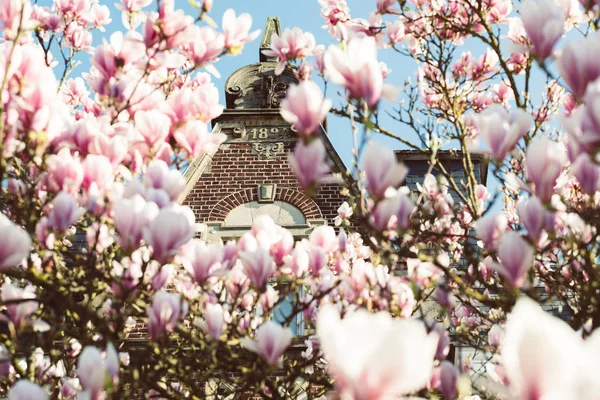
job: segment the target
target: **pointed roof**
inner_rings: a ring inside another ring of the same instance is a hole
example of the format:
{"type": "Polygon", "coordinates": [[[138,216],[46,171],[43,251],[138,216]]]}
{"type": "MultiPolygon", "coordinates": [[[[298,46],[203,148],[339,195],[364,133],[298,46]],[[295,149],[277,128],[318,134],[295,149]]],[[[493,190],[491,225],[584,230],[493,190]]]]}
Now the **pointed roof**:
{"type": "Polygon", "coordinates": [[[263,33],[259,49],[259,58],[260,62],[264,62],[269,61],[274,62],[278,61],[276,57],[270,57],[263,54],[263,50],[267,50],[271,49],[271,43],[272,35],[276,34],[281,37],[281,28],[280,19],[277,17],[268,17],[263,33]]]}
{"type": "Polygon", "coordinates": [[[225,84],[226,109],[279,109],[279,102],[284,96],[289,85],[299,83],[292,70],[287,69],[280,75],[274,74],[278,59],[264,55],[263,50],[271,49],[271,41],[273,34],[281,35],[281,25],[278,17],[268,17],[259,48],[259,62],[245,66],[232,73],[225,84]]]}

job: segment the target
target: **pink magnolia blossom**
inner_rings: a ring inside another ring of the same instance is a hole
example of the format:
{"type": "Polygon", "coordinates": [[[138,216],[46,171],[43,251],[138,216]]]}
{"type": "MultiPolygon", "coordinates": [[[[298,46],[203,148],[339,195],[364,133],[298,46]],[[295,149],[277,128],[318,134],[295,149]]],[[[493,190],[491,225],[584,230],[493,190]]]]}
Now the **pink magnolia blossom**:
{"type": "Polygon", "coordinates": [[[322,28],[328,28],[331,34],[332,34],[340,41],[346,34],[345,24],[350,18],[350,11],[348,6],[346,0],[317,0],[321,6],[321,15],[325,20],[326,24],[322,28]]]}
{"type": "Polygon", "coordinates": [[[384,147],[376,142],[370,142],[363,155],[363,163],[366,176],[366,188],[372,196],[383,197],[388,188],[395,188],[406,178],[407,170],[403,163],[398,162],[392,149],[388,147],[384,147]]]}
{"type": "Polygon", "coordinates": [[[171,95],[167,101],[168,107],[166,112],[171,119],[173,126],[178,126],[184,123],[189,119],[197,119],[206,123],[221,115],[223,111],[223,106],[219,104],[219,91],[213,84],[206,84],[194,90],[190,88],[184,88],[171,95]]]}
{"type": "Polygon", "coordinates": [[[523,286],[526,280],[528,271],[533,264],[535,251],[517,232],[512,231],[504,234],[501,242],[498,248],[498,255],[500,263],[495,263],[491,265],[507,282],[512,288],[519,288],[523,286]]]}
{"type": "Polygon", "coordinates": [[[220,146],[228,137],[222,133],[209,133],[207,125],[203,122],[199,121],[188,121],[183,128],[179,128],[173,135],[178,144],[191,156],[195,158],[199,157],[204,154],[210,154],[220,146]]]}
{"type": "Polygon", "coordinates": [[[458,372],[455,366],[451,362],[447,361],[443,361],[440,365],[439,370],[439,391],[443,394],[444,398],[449,400],[456,399],[458,392],[457,386],[458,380],[458,372]]]}
{"type": "Polygon", "coordinates": [[[385,312],[370,314],[364,309],[346,315],[344,319],[340,319],[338,310],[332,305],[326,305],[320,309],[317,319],[317,332],[321,349],[328,363],[329,371],[335,379],[335,384],[340,394],[345,395],[356,400],[374,400],[387,398],[394,395],[409,394],[426,386],[432,374],[434,357],[438,340],[438,334],[427,334],[424,324],[415,320],[394,320],[385,312]]]}
{"type": "Polygon", "coordinates": [[[310,262],[308,253],[305,246],[302,242],[296,242],[294,250],[291,253],[290,257],[286,259],[286,265],[290,270],[293,275],[297,277],[302,277],[309,269],[309,264],[310,262]]]}
{"type": "Polygon", "coordinates": [[[102,30],[104,29],[103,26],[108,25],[112,20],[110,17],[110,10],[106,5],[92,4],[89,12],[90,22],[102,30]]]}
{"type": "Polygon", "coordinates": [[[243,338],[242,343],[247,349],[259,355],[269,366],[279,366],[283,353],[291,343],[293,334],[290,329],[281,326],[272,321],[267,321],[256,330],[256,340],[252,340],[248,338],[243,338]]]}
{"type": "Polygon", "coordinates": [[[497,215],[489,213],[478,219],[474,224],[477,234],[480,238],[485,246],[491,249],[495,249],[499,243],[501,236],[506,230],[509,222],[504,214],[497,215]]]}
{"type": "Polygon", "coordinates": [[[185,317],[188,311],[188,303],[184,300],[180,294],[170,293],[163,291],[158,291],[153,298],[152,305],[147,308],[148,320],[148,328],[151,338],[155,340],[161,337],[166,332],[172,332],[181,319],[185,317]]]}
{"type": "Polygon", "coordinates": [[[22,228],[16,225],[11,221],[2,213],[0,213],[0,271],[19,265],[30,253],[31,239],[28,233],[22,228]]]}
{"type": "Polygon", "coordinates": [[[406,34],[406,28],[402,19],[398,18],[393,22],[386,22],[386,30],[390,44],[393,45],[412,39],[412,37],[406,34]]]}
{"type": "Polygon", "coordinates": [[[150,225],[145,231],[144,236],[145,242],[153,248],[153,257],[157,260],[163,262],[168,260],[179,248],[190,240],[194,236],[195,218],[193,213],[189,207],[174,205],[169,207],[161,209],[150,225]]]}
{"type": "Polygon", "coordinates": [[[192,239],[183,247],[182,251],[183,263],[184,267],[196,282],[203,283],[211,277],[220,275],[225,272],[222,264],[223,254],[223,250],[221,246],[217,244],[207,244],[203,241],[198,239],[192,239]]]}
{"type": "Polygon", "coordinates": [[[347,221],[353,214],[353,210],[348,203],[344,201],[341,206],[337,209],[338,215],[335,217],[334,222],[335,226],[339,226],[341,225],[343,221],[347,221]]]}
{"type": "Polygon", "coordinates": [[[588,194],[594,194],[600,186],[600,166],[593,162],[588,154],[584,153],[579,156],[571,166],[570,171],[572,175],[576,177],[582,190],[588,194]]]}
{"type": "Polygon", "coordinates": [[[21,379],[15,383],[13,387],[9,390],[7,400],[47,400],[49,397],[47,393],[39,386],[27,380],[21,379]]]}
{"type": "Polygon", "coordinates": [[[376,6],[377,10],[378,13],[385,14],[392,14],[400,12],[400,9],[393,7],[398,5],[398,1],[396,0],[377,0],[376,6]]]}
{"type": "Polygon", "coordinates": [[[119,10],[123,10],[129,12],[134,12],[141,11],[141,9],[151,4],[153,0],[121,0],[122,5],[118,4],[116,4],[116,6],[119,10]]]}
{"type": "Polygon", "coordinates": [[[504,340],[504,334],[505,332],[503,327],[497,324],[494,324],[490,329],[488,333],[488,341],[489,345],[496,348],[500,348],[504,340]]]}
{"type": "Polygon", "coordinates": [[[518,206],[518,213],[520,221],[525,227],[530,237],[537,243],[540,239],[544,231],[545,221],[549,212],[544,206],[542,202],[536,197],[532,197],[526,202],[518,206]]]}
{"type": "Polygon", "coordinates": [[[174,10],[175,0],[162,0],[159,4],[159,8],[158,21],[160,22],[161,32],[166,38],[166,45],[168,49],[171,49],[179,47],[193,40],[194,30],[194,19],[190,16],[185,14],[184,10],[174,10]]]}
{"type": "Polygon", "coordinates": [[[195,31],[194,36],[194,40],[191,41],[186,48],[186,53],[195,66],[199,68],[203,67],[214,76],[218,78],[220,75],[215,67],[210,64],[218,61],[225,49],[225,37],[210,27],[194,27],[195,31]]]}
{"type": "Polygon", "coordinates": [[[532,117],[525,111],[519,108],[509,111],[499,104],[493,104],[475,117],[475,124],[478,131],[488,146],[491,156],[498,161],[502,161],[510,151],[514,148],[518,141],[526,135],[530,129],[533,123],[532,117]]]}
{"type": "Polygon", "coordinates": [[[82,186],[86,189],[90,190],[94,186],[101,191],[108,189],[114,180],[113,167],[110,161],[107,157],[99,155],[94,155],[90,154],[85,159],[82,164],[84,176],[82,186]]]}
{"type": "Polygon", "coordinates": [[[290,232],[286,229],[280,228],[277,235],[278,239],[270,247],[270,253],[274,260],[277,265],[282,265],[284,261],[285,256],[289,255],[294,247],[294,238],[290,232]]]}
{"type": "Polygon", "coordinates": [[[263,248],[258,248],[254,251],[250,252],[246,251],[239,254],[245,273],[255,287],[260,289],[264,287],[275,271],[275,263],[268,250],[263,248]]]}
{"type": "Polygon", "coordinates": [[[140,244],[145,230],[158,214],[159,210],[158,206],[152,202],[147,202],[141,195],[137,194],[130,198],[121,199],[114,204],[112,209],[114,214],[115,224],[118,230],[121,245],[126,249],[132,250],[137,248],[140,244]]]}
{"type": "MultiPolygon", "coordinates": [[[[8,316],[8,320],[12,322],[19,329],[26,321],[38,308],[38,301],[21,301],[5,305],[8,316]]],[[[0,299],[3,303],[11,301],[23,300],[36,298],[34,286],[29,286],[24,289],[22,289],[10,283],[4,283],[0,289],[0,299]]],[[[0,316],[0,322],[4,317],[0,316]]]]}
{"type": "Polygon", "coordinates": [[[524,399],[561,399],[572,398],[576,392],[578,399],[592,399],[593,397],[583,396],[579,386],[587,372],[581,363],[584,351],[582,339],[564,322],[546,313],[535,303],[526,297],[520,297],[507,320],[501,355],[502,364],[510,382],[510,387],[517,398],[524,399]]]}
{"type": "Polygon", "coordinates": [[[138,131],[142,136],[149,147],[153,147],[166,139],[169,135],[171,126],[171,122],[168,116],[157,110],[151,111],[138,111],[135,115],[135,124],[138,131]]]}
{"type": "Polygon", "coordinates": [[[285,29],[281,37],[275,33],[271,36],[270,50],[263,50],[263,54],[269,57],[275,57],[279,59],[278,63],[275,70],[275,74],[279,75],[283,72],[288,61],[293,61],[299,58],[301,59],[313,54],[312,51],[315,46],[315,39],[312,33],[304,32],[297,27],[292,29],[285,29]]]}
{"type": "Polygon", "coordinates": [[[387,97],[388,91],[388,87],[384,88],[383,79],[383,75],[376,54],[376,41],[371,37],[362,37],[358,36],[353,38],[349,41],[345,50],[332,45],[326,52],[324,60],[326,68],[326,72],[333,83],[340,85],[346,88],[350,97],[357,99],[364,99],[369,107],[374,107],[379,101],[384,94],[384,89],[387,97]]]}
{"type": "Polygon", "coordinates": [[[596,61],[596,57],[593,55],[600,53],[600,35],[596,34],[592,34],[583,40],[571,42],[566,45],[557,61],[562,77],[566,82],[571,90],[572,94],[577,98],[583,97],[589,84],[600,77],[600,66],[596,61]]]}
{"type": "Polygon", "coordinates": [[[401,230],[407,230],[410,226],[410,218],[415,208],[414,202],[403,191],[398,190],[390,196],[383,199],[377,203],[371,215],[370,222],[373,227],[379,231],[400,229],[401,230]]]}
{"type": "Polygon", "coordinates": [[[91,33],[83,28],[75,24],[70,24],[64,33],[65,35],[65,42],[66,46],[79,50],[83,50],[87,49],[91,46],[93,37],[91,33]]]}
{"type": "Polygon", "coordinates": [[[321,140],[317,139],[307,145],[299,141],[294,151],[288,155],[288,161],[290,166],[296,177],[301,188],[305,190],[331,180],[331,175],[329,175],[331,168],[327,163],[326,158],[326,150],[321,140]]]}
{"type": "Polygon", "coordinates": [[[245,12],[237,17],[233,9],[229,9],[223,14],[222,23],[222,27],[225,37],[224,41],[225,47],[231,54],[238,54],[246,43],[252,41],[257,38],[261,31],[257,30],[250,33],[252,22],[252,17],[245,12]]]}
{"type": "Polygon", "coordinates": [[[164,191],[168,196],[171,201],[175,201],[185,188],[185,181],[180,172],[174,169],[170,169],[166,162],[159,160],[154,160],[149,163],[146,172],[143,177],[144,184],[151,188],[164,191]]]}
{"type": "Polygon", "coordinates": [[[204,321],[201,322],[200,327],[214,340],[219,340],[226,326],[225,322],[224,313],[223,307],[219,304],[207,303],[204,315],[204,321]]]}
{"type": "Polygon", "coordinates": [[[338,240],[334,228],[330,226],[319,226],[312,231],[309,238],[310,243],[314,246],[321,248],[325,254],[329,254],[337,250],[338,240]]]}
{"type": "Polygon", "coordinates": [[[81,164],[78,159],[72,156],[70,150],[66,148],[59,151],[58,154],[51,155],[48,159],[48,172],[50,185],[52,190],[59,191],[64,190],[75,194],[79,189],[83,181],[84,174],[81,164]]]}
{"type": "Polygon", "coordinates": [[[288,90],[286,97],[281,103],[281,107],[280,112],[283,118],[295,128],[300,136],[309,136],[313,134],[317,134],[322,122],[326,117],[332,105],[330,99],[325,99],[321,90],[315,82],[305,80],[296,85],[291,86],[288,90]]]}
{"type": "Polygon", "coordinates": [[[532,46],[531,52],[538,59],[543,60],[550,56],[555,44],[564,32],[565,14],[554,2],[550,2],[543,0],[525,0],[522,5],[520,12],[523,25],[532,46]]]}
{"type": "Polygon", "coordinates": [[[95,154],[107,157],[110,161],[114,168],[118,168],[127,155],[129,143],[125,137],[117,135],[110,137],[107,135],[96,135],[93,139],[88,148],[90,154],[95,154]]]}
{"type": "Polygon", "coordinates": [[[558,178],[566,164],[567,160],[565,150],[563,146],[543,136],[542,138],[531,143],[527,149],[525,164],[528,178],[535,184],[535,194],[543,201],[549,201],[554,191],[554,187],[558,178]]]}
{"type": "Polygon", "coordinates": [[[104,357],[98,348],[91,346],[86,346],[79,356],[77,370],[80,381],[82,385],[90,394],[91,398],[95,398],[103,393],[107,376],[113,381],[118,380],[119,359],[114,347],[111,343],[107,347],[104,357]]]}
{"type": "Polygon", "coordinates": [[[67,192],[60,192],[55,198],[52,203],[52,209],[49,215],[48,222],[49,226],[55,230],[61,232],[63,232],[79,220],[84,213],[84,209],[80,208],[76,200],[67,192]]]}

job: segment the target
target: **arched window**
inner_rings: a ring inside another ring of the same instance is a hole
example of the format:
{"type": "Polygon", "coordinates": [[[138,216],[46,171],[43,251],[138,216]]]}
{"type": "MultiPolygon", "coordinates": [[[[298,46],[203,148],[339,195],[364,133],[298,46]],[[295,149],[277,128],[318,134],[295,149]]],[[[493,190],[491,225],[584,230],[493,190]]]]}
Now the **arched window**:
{"type": "Polygon", "coordinates": [[[260,216],[267,215],[271,217],[275,223],[281,226],[288,227],[299,225],[306,225],[306,218],[298,208],[286,202],[280,201],[276,201],[266,204],[253,201],[241,205],[231,210],[225,219],[224,226],[229,227],[234,227],[251,226],[255,219],[260,216]]]}

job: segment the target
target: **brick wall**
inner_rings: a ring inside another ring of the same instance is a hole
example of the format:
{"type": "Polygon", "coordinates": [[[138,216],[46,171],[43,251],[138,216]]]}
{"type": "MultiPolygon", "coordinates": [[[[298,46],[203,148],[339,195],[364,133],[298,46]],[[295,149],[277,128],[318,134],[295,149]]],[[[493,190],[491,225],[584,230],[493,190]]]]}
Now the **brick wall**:
{"type": "MultiPolygon", "coordinates": [[[[258,200],[258,192],[257,188],[259,184],[276,184],[275,201],[283,201],[291,204],[300,209],[307,219],[326,219],[329,225],[337,215],[337,209],[344,200],[340,193],[341,186],[336,184],[323,184],[314,199],[307,197],[301,190],[293,173],[288,165],[287,153],[293,150],[296,143],[292,141],[283,142],[284,151],[271,160],[265,160],[253,152],[251,143],[241,143],[234,140],[230,140],[222,144],[189,192],[183,203],[193,210],[198,222],[208,222],[223,221],[230,211],[241,204],[258,200]]],[[[334,172],[341,172],[339,165],[334,166],[334,172]]],[[[261,116],[259,110],[254,118],[261,116]]]]}

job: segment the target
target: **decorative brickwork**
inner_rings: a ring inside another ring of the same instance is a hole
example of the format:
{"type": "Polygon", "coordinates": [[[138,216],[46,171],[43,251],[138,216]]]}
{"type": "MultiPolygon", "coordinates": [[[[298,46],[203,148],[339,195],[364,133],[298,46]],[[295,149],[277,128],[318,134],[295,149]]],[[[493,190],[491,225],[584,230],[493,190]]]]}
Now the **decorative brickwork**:
{"type": "MultiPolygon", "coordinates": [[[[300,189],[296,179],[288,164],[288,153],[292,152],[297,140],[290,127],[279,115],[278,110],[263,109],[251,110],[225,110],[224,114],[215,121],[213,131],[227,134],[228,140],[213,154],[192,164],[186,174],[188,181],[187,196],[181,201],[193,210],[198,222],[223,222],[230,211],[243,204],[258,200],[258,184],[276,184],[274,200],[287,202],[298,208],[307,219],[326,219],[329,225],[337,215],[337,209],[345,199],[340,194],[341,185],[337,184],[326,184],[321,187],[314,199],[307,197],[300,189]],[[273,144],[282,150],[266,157],[257,150],[273,144]]],[[[322,137],[331,159],[333,172],[343,172],[345,167],[323,131],[322,137]]]]}

